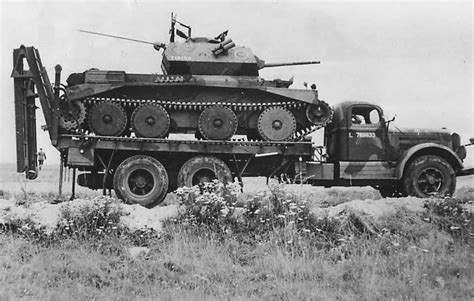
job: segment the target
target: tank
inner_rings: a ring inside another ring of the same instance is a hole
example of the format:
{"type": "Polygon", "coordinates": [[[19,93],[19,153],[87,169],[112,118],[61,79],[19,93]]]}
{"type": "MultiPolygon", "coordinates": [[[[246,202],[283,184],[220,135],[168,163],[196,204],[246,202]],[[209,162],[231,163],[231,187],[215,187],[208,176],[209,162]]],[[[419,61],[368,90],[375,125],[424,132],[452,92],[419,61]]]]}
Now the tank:
{"type": "Polygon", "coordinates": [[[228,31],[224,31],[215,38],[191,37],[191,27],[179,22],[173,14],[171,20],[170,40],[168,44],[158,42],[152,43],[154,48],[162,53],[161,67],[163,74],[136,74],[119,71],[91,69],[81,73],[73,73],[68,77],[62,100],[59,122],[62,132],[104,136],[118,136],[166,139],[171,134],[194,133],[196,139],[217,140],[230,140],[236,135],[244,135],[249,140],[284,141],[298,141],[309,133],[326,125],[331,119],[333,112],[329,105],[318,98],[318,93],[314,84],[308,89],[290,89],[294,79],[284,80],[278,79],[268,80],[260,77],[259,72],[262,68],[292,65],[316,64],[320,62],[314,61],[267,64],[256,56],[250,48],[236,45],[228,36],[228,31]],[[175,27],[178,25],[188,28],[187,34],[175,27]],[[176,41],[177,36],[183,41],[176,41]]]}

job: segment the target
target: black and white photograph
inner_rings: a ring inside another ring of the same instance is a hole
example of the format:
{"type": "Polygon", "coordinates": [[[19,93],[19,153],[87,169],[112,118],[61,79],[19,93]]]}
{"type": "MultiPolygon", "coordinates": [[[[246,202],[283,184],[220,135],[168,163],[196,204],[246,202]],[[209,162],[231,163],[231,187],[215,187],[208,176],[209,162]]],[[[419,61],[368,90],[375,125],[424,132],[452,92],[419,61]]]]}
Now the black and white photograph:
{"type": "Polygon", "coordinates": [[[471,1],[323,1],[255,0],[251,1],[73,0],[0,0],[1,61],[0,226],[0,300],[469,300],[474,298],[474,196],[473,5],[471,1]]]}

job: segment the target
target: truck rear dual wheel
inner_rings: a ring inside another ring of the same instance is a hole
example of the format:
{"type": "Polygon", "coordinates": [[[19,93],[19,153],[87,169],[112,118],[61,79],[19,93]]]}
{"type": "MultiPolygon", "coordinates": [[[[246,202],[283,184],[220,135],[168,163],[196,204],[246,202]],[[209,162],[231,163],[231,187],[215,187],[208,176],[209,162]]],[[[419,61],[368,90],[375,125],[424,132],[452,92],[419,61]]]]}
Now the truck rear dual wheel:
{"type": "Polygon", "coordinates": [[[116,195],[127,203],[138,204],[148,208],[151,208],[159,204],[165,199],[168,189],[168,174],[162,164],[157,160],[149,156],[143,155],[137,155],[124,160],[118,167],[115,172],[113,182],[116,195]]]}
{"type": "Polygon", "coordinates": [[[178,187],[182,187],[184,186],[189,187],[212,181],[212,180],[216,179],[223,183],[232,182],[232,175],[230,170],[226,163],[220,159],[212,156],[195,156],[186,161],[181,168],[178,174],[177,181],[178,187]]]}
{"type": "Polygon", "coordinates": [[[414,159],[408,166],[403,181],[403,187],[408,195],[424,198],[434,196],[438,196],[443,197],[449,195],[453,195],[456,185],[456,176],[453,167],[444,159],[438,156],[432,155],[424,155],[414,159]]]}

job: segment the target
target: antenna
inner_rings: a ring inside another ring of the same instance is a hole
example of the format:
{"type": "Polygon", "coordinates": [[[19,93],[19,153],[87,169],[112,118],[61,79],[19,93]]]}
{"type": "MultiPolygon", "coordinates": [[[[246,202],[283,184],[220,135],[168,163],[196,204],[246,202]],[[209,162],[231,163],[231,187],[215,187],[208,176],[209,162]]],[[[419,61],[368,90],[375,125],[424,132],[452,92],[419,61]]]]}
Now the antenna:
{"type": "Polygon", "coordinates": [[[106,34],[95,32],[83,30],[77,30],[84,33],[87,33],[92,34],[109,37],[126,40],[132,41],[140,43],[148,44],[152,45],[154,45],[156,44],[151,42],[140,40],[134,39],[118,36],[106,34]]]}

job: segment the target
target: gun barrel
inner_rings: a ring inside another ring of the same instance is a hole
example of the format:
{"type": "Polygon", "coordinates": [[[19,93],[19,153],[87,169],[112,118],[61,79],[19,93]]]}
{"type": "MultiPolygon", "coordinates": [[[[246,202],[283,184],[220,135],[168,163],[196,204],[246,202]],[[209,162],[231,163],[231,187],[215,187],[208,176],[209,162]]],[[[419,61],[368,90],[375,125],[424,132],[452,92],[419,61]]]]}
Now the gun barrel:
{"type": "Polygon", "coordinates": [[[301,62],[295,62],[277,63],[265,63],[262,68],[271,67],[289,66],[300,65],[318,64],[320,64],[320,61],[303,61],[301,62]]]}

